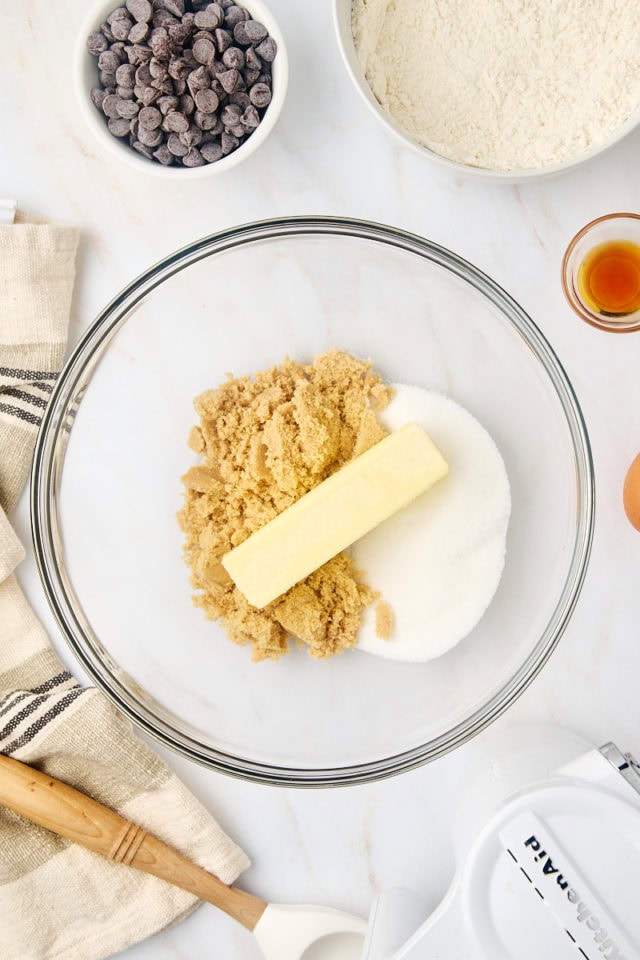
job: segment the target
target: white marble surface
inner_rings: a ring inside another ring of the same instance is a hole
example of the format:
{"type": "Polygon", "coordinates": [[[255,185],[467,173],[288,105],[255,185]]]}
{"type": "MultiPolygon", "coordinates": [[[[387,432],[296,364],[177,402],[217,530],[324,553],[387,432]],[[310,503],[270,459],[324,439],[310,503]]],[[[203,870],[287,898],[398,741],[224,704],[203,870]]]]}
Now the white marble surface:
{"type": "MultiPolygon", "coordinates": [[[[597,519],[592,559],[579,604],[556,653],[519,702],[481,739],[489,753],[495,733],[519,723],[545,722],[572,728],[596,744],[609,740],[640,754],[640,712],[637,689],[640,666],[640,536],[626,521],[620,500],[626,466],[640,449],[640,335],[614,336],[588,328],[565,306],[559,282],[560,260],[569,238],[589,219],[611,211],[640,209],[639,131],[601,158],[568,175],[523,186],[501,186],[461,178],[395,144],[377,124],[349,84],[334,38],[329,0],[269,0],[288,41],[292,81],[280,123],[262,150],[225,176],[173,186],[140,176],[100,155],[76,110],[70,70],[71,52],[84,7],[80,0],[0,5],[1,104],[0,195],[17,197],[22,206],[44,217],[75,222],[83,230],[71,331],[73,341],[114,293],[157,258],[202,235],[253,219],[292,214],[338,214],[371,219],[409,229],[453,249],[489,273],[525,307],[552,343],[574,384],[592,440],[597,486],[597,519]]],[[[346,789],[301,791],[263,787],[229,779],[167,753],[166,758],[248,852],[254,863],[241,881],[246,888],[271,900],[325,903],[365,915],[377,890],[397,884],[410,885],[434,901],[443,893],[453,872],[451,814],[472,759],[482,744],[478,740],[436,763],[382,783],[346,789]]],[[[250,935],[206,905],[181,925],[125,952],[126,960],[222,959],[252,960],[260,955],[250,935]]],[[[30,554],[19,577],[66,660],[72,660],[56,637],[30,554]]],[[[29,540],[27,504],[24,497],[16,517],[20,533],[29,540]]]]}

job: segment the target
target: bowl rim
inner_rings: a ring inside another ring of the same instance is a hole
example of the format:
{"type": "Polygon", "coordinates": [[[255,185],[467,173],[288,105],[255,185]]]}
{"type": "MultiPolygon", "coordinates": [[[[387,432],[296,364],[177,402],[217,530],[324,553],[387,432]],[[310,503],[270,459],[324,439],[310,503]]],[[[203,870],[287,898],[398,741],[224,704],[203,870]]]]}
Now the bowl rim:
{"type": "Polygon", "coordinates": [[[134,724],[164,745],[205,766],[250,781],[286,786],[319,787],[373,782],[419,766],[441,756],[475,736],[517,700],[547,662],[565,630],[581,591],[591,550],[595,510],[595,482],[591,450],[586,425],[574,390],[552,347],[527,313],[506,291],[480,269],[440,245],[400,229],[368,221],[328,216],[294,216],[251,222],[214,233],[179,249],[140,274],[106,305],[75,346],[61,372],[46,409],[35,446],[31,482],[31,528],[37,566],[50,608],[68,645],[90,677],[134,724]],[[96,648],[84,633],[74,608],[73,589],[55,560],[60,537],[57,525],[56,482],[64,462],[65,437],[73,414],[77,387],[99,355],[101,347],[141,301],[170,276],[212,254],[259,241],[306,235],[339,236],[383,243],[441,266],[486,296],[510,322],[548,376],[558,398],[571,439],[576,478],[576,523],[571,561],[563,588],[541,637],[506,684],[452,728],[421,745],[365,763],[326,767],[286,767],[236,756],[206,744],[176,727],[132,694],[98,639],[96,648]]]}
{"type": "Polygon", "coordinates": [[[87,72],[97,60],[89,54],[86,45],[87,38],[92,31],[98,30],[106,15],[117,7],[117,0],[97,0],[87,11],[78,32],[73,55],[73,84],[80,113],[86,126],[111,157],[117,159],[133,170],[162,179],[181,181],[192,180],[221,174],[243,162],[262,145],[277,123],[286,97],[289,71],[286,45],[280,26],[264,0],[239,0],[240,4],[265,25],[277,44],[278,50],[272,66],[273,80],[272,98],[259,125],[247,140],[231,153],[216,162],[193,168],[166,166],[137,154],[133,149],[110,134],[90,99],[91,85],[87,86],[87,72]]]}
{"type": "Polygon", "coordinates": [[[623,139],[640,126],[640,104],[623,123],[604,140],[582,152],[563,161],[538,168],[499,170],[467,164],[447,158],[413,140],[382,107],[375,97],[359,64],[351,32],[344,29],[342,12],[352,8],[353,0],[332,0],[334,30],[342,60],[354,87],[371,112],[388,132],[400,142],[423,157],[431,159],[453,172],[461,175],[507,185],[553,177],[570,171],[596,158],[623,139]]]}

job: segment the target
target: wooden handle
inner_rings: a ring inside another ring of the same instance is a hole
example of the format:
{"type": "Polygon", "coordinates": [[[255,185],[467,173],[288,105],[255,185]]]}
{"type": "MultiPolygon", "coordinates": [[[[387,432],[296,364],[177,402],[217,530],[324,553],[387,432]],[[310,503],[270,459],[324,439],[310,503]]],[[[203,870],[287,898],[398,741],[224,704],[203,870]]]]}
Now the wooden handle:
{"type": "Polygon", "coordinates": [[[81,792],[14,759],[0,755],[0,803],[17,813],[65,838],[113,861],[131,866],[171,883],[220,908],[248,929],[253,930],[267,906],[266,902],[250,894],[226,885],[157,838],[81,792]]]}

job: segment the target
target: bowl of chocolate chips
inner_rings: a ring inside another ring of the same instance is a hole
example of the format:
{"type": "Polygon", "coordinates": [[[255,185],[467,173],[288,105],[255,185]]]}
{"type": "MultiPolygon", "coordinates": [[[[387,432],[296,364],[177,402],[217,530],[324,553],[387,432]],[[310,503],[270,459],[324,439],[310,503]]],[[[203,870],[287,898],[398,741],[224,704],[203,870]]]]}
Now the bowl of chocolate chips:
{"type": "Polygon", "coordinates": [[[225,171],[248,157],[261,145],[275,125],[285,99],[288,72],[286,52],[281,31],[263,0],[216,0],[127,0],[123,6],[114,7],[114,0],[102,0],[91,9],[80,32],[75,56],[75,80],[82,114],[104,151],[142,172],[169,178],[195,178],[225,171]]]}

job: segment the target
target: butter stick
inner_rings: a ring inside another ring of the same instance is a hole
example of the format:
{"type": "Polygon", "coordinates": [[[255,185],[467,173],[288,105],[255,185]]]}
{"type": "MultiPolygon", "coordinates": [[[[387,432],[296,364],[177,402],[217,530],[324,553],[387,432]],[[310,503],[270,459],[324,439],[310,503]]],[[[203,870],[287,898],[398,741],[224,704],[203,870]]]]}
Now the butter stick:
{"type": "Polygon", "coordinates": [[[258,608],[264,607],[428,489],[448,473],[448,464],[429,436],[416,424],[408,424],[388,436],[325,480],[222,558],[222,564],[250,604],[258,608]]]}

